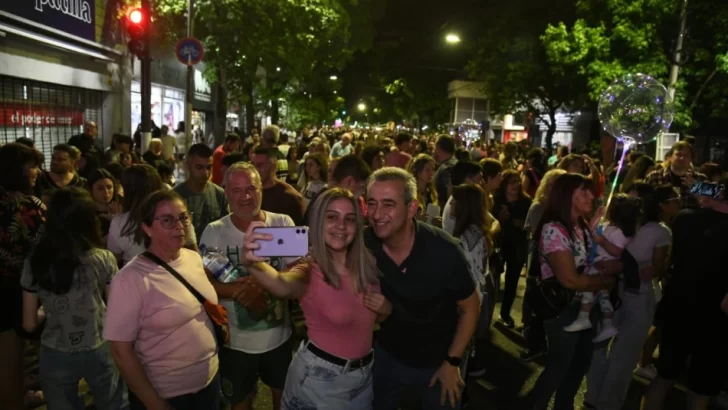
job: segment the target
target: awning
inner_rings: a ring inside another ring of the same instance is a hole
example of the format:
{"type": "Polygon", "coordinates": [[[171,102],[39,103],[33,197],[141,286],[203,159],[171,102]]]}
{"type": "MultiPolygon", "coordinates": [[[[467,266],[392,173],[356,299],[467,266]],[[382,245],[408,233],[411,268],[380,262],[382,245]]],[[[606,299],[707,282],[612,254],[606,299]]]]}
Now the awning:
{"type": "Polygon", "coordinates": [[[106,62],[115,62],[115,60],[103,54],[59,40],[46,36],[8,25],[0,23],[0,36],[4,36],[8,34],[16,35],[40,42],[50,46],[73,52],[106,62]]]}

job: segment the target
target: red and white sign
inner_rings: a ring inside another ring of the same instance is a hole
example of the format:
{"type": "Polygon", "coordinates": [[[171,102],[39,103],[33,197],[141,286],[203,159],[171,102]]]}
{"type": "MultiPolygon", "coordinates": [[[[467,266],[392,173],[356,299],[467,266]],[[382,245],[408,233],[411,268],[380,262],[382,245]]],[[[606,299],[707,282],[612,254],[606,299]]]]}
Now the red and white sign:
{"type": "Polygon", "coordinates": [[[11,105],[0,105],[0,126],[50,127],[56,127],[79,126],[84,123],[83,112],[63,107],[49,107],[45,106],[27,107],[11,105]]]}

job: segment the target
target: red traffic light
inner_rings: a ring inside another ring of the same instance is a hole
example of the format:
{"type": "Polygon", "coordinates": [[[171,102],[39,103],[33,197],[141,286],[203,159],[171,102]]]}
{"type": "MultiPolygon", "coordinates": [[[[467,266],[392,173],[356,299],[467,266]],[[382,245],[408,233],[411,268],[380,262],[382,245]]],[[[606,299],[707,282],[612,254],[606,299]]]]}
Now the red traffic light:
{"type": "Polygon", "coordinates": [[[131,23],[136,24],[138,25],[142,23],[144,19],[144,15],[142,10],[138,8],[137,8],[130,10],[127,15],[128,18],[131,23]]]}

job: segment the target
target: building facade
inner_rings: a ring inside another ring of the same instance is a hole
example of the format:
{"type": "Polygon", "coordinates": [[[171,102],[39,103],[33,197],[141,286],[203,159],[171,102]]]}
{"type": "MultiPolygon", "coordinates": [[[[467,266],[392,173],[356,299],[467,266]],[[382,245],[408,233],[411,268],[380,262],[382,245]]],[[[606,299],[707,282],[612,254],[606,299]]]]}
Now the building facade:
{"type": "Polygon", "coordinates": [[[99,130],[97,145],[101,148],[109,146],[113,133],[130,131],[124,101],[129,99],[129,75],[121,42],[118,14],[120,0],[81,0],[53,1],[43,0],[27,1],[0,1],[0,143],[10,143],[21,137],[31,138],[45,155],[48,164],[53,145],[67,141],[72,135],[79,134],[85,121],[96,121],[99,130]]]}

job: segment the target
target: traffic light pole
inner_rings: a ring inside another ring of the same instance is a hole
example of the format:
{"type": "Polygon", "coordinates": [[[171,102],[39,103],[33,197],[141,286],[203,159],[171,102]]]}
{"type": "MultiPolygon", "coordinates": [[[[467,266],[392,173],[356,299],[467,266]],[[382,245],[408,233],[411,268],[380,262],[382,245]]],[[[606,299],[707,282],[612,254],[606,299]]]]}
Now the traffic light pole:
{"type": "Polygon", "coordinates": [[[141,153],[144,153],[147,149],[151,140],[152,125],[151,110],[151,60],[150,47],[151,15],[151,7],[150,0],[141,0],[141,6],[144,11],[144,25],[146,28],[144,31],[144,49],[140,56],[141,72],[141,100],[142,122],[141,132],[142,136],[142,141],[141,153]]]}

